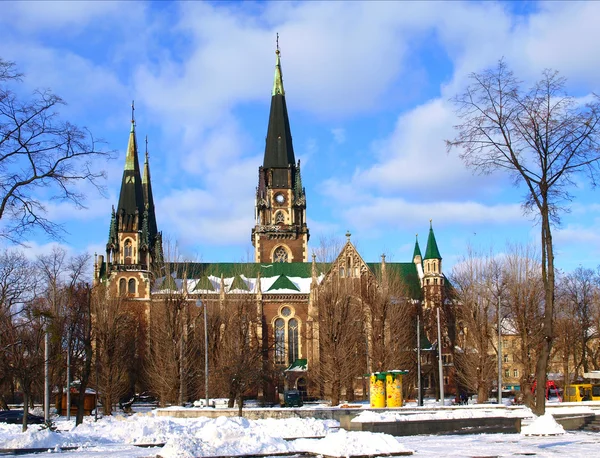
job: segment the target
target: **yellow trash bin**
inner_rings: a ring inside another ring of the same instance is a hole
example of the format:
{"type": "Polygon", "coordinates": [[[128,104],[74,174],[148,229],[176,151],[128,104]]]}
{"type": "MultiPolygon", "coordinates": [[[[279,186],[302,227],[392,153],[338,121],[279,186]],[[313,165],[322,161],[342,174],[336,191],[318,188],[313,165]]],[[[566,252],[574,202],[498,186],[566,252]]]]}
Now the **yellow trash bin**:
{"type": "Polygon", "coordinates": [[[371,388],[370,393],[371,403],[371,407],[385,407],[385,372],[376,372],[371,375],[371,388]]]}
{"type": "Polygon", "coordinates": [[[386,373],[373,373],[370,377],[370,408],[384,408],[386,400],[385,385],[386,373]]]}
{"type": "Polygon", "coordinates": [[[402,377],[405,371],[392,371],[386,373],[386,407],[403,407],[402,386],[402,377]]]}

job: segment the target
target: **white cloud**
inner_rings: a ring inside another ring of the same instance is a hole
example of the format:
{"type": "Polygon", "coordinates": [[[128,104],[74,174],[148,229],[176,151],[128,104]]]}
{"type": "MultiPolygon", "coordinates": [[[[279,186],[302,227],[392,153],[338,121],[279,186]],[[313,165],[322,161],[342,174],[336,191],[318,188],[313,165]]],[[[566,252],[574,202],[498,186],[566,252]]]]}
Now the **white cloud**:
{"type": "Polygon", "coordinates": [[[484,223],[503,224],[520,223],[526,221],[522,214],[522,210],[519,204],[500,204],[488,206],[473,201],[459,202],[450,202],[440,201],[424,204],[408,202],[400,198],[372,198],[367,204],[355,206],[344,211],[345,219],[355,227],[363,229],[375,228],[381,225],[398,228],[412,228],[419,224],[432,218],[439,224],[459,223],[463,224],[484,223]]]}
{"type": "Polygon", "coordinates": [[[113,1],[89,2],[55,1],[49,2],[7,2],[3,4],[3,14],[0,18],[0,23],[8,23],[24,32],[35,33],[45,30],[54,30],[59,29],[69,34],[82,31],[92,20],[96,21],[105,16],[123,17],[139,8],[135,3],[130,3],[125,9],[123,3],[113,1]]]}
{"type": "Polygon", "coordinates": [[[345,143],[346,139],[346,132],[344,128],[335,128],[331,130],[331,131],[335,143],[340,144],[341,144],[345,143]]]}

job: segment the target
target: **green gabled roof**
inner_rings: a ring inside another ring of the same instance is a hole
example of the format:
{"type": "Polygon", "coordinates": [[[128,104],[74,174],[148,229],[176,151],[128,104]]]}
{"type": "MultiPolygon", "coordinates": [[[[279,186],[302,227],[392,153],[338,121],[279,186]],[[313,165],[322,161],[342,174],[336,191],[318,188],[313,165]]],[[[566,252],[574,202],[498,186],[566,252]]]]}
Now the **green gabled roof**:
{"type": "Polygon", "coordinates": [[[427,244],[425,255],[424,259],[442,259],[436,241],[432,226],[430,221],[430,229],[427,244]]]}
{"type": "MultiPolygon", "coordinates": [[[[178,278],[182,278],[185,270],[187,278],[199,278],[202,276],[210,276],[230,278],[239,275],[243,275],[247,278],[256,278],[259,273],[262,278],[268,278],[282,275],[289,277],[310,278],[312,275],[312,263],[208,263],[181,262],[169,264],[170,271],[176,272],[178,278]]],[[[328,272],[330,265],[326,263],[317,263],[317,269],[319,274],[328,272]]]]}
{"type": "Polygon", "coordinates": [[[296,359],[291,365],[284,370],[286,371],[290,371],[297,370],[306,371],[307,369],[307,359],[296,359]]]}
{"type": "Polygon", "coordinates": [[[297,291],[301,291],[300,290],[290,279],[283,275],[280,275],[277,279],[267,291],[269,291],[281,289],[289,289],[297,291]]]}
{"type": "Polygon", "coordinates": [[[200,290],[204,290],[215,291],[214,287],[212,283],[207,276],[202,276],[198,281],[194,287],[194,291],[200,290]]]}
{"type": "Polygon", "coordinates": [[[244,290],[249,291],[249,288],[245,281],[242,279],[240,275],[236,275],[229,289],[229,291],[238,290],[244,290]]]}
{"type": "Polygon", "coordinates": [[[177,286],[175,281],[173,277],[171,275],[167,275],[164,279],[162,283],[160,285],[158,289],[161,290],[177,290],[177,286]]]}
{"type": "MultiPolygon", "coordinates": [[[[414,263],[390,263],[386,262],[386,270],[391,273],[397,273],[400,278],[404,281],[407,287],[409,296],[413,299],[421,299],[422,293],[420,282],[416,266],[414,263]]],[[[381,278],[381,263],[367,263],[367,265],[376,276],[377,278],[381,278]]]]}

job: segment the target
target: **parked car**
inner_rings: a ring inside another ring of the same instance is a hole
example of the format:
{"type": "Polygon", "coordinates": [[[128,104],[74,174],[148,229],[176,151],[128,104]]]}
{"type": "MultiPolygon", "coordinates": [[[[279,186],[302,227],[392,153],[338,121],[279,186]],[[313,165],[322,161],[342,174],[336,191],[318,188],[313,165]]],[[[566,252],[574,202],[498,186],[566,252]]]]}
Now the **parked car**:
{"type": "MultiPolygon", "coordinates": [[[[4,411],[0,411],[0,422],[4,423],[15,424],[22,424],[24,411],[22,410],[8,410],[4,411]]],[[[27,420],[28,424],[41,424],[45,423],[44,418],[39,416],[28,413],[27,420]]]]}

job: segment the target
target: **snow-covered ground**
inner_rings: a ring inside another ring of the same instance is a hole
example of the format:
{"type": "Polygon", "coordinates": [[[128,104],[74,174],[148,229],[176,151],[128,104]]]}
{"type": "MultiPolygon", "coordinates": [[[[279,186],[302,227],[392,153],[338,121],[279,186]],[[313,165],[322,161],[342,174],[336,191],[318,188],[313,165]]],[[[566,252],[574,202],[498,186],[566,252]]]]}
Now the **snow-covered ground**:
{"type": "MultiPolygon", "coordinates": [[[[393,437],[385,434],[362,432],[349,432],[339,429],[336,421],[296,418],[277,420],[252,420],[236,417],[181,419],[155,415],[155,413],[105,417],[96,422],[89,418],[77,428],[63,418],[56,422],[58,428],[55,432],[32,425],[26,433],[20,432],[20,426],[0,424],[0,448],[46,448],[50,451],[57,451],[62,447],[77,447],[77,450],[61,452],[79,458],[114,456],[127,458],[160,456],[165,458],[178,457],[225,456],[289,452],[292,457],[296,451],[319,453],[332,456],[371,455],[410,451],[417,457],[487,457],[533,454],[538,457],[553,457],[560,455],[578,458],[597,456],[600,449],[600,433],[566,432],[548,415],[536,419],[527,409],[505,410],[506,415],[526,417],[522,434],[481,434],[477,435],[393,437]],[[165,443],[163,447],[139,448],[133,444],[165,443]]],[[[441,409],[434,413],[420,413],[438,418],[480,417],[489,415],[489,409],[441,409]]],[[[380,422],[399,417],[394,413],[379,412],[375,414],[365,411],[362,415],[371,422],[376,415],[380,422]]],[[[561,413],[581,413],[581,407],[561,408],[561,413]]],[[[495,414],[503,415],[499,409],[495,414]]]]}

